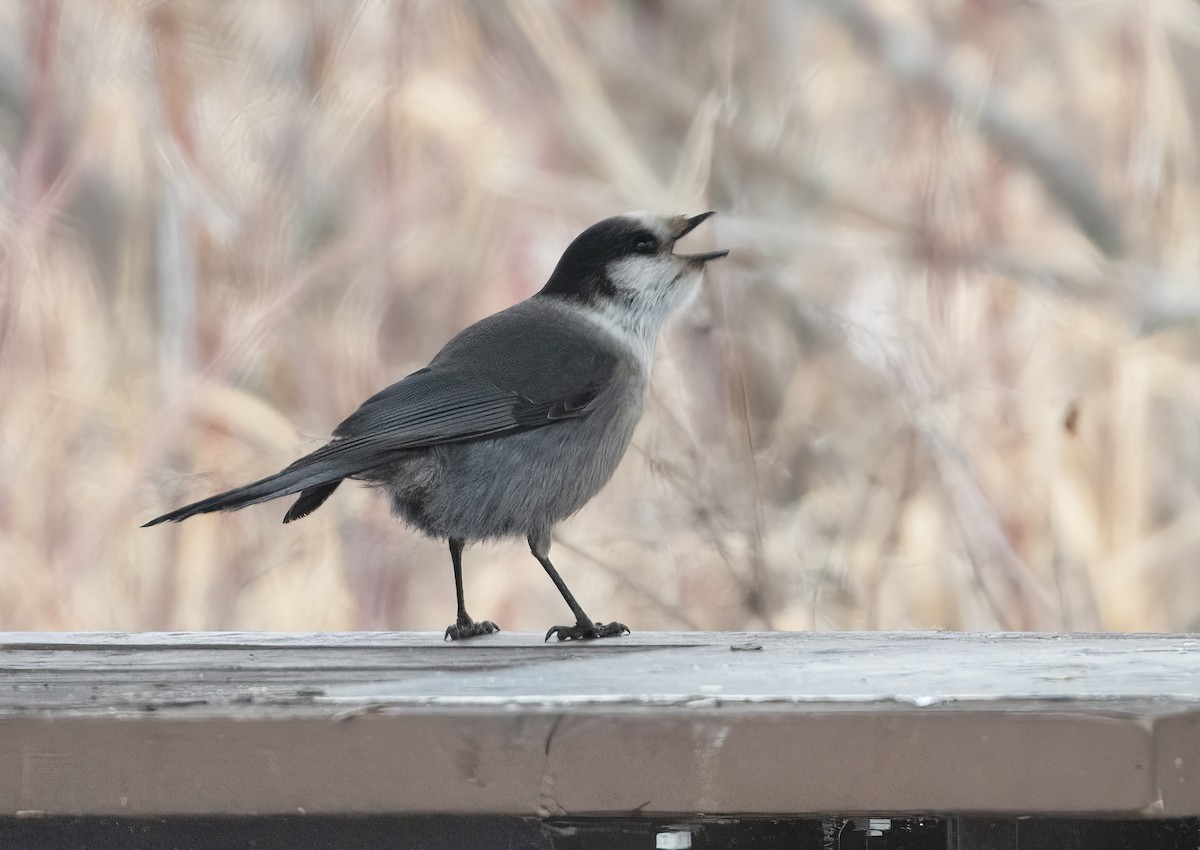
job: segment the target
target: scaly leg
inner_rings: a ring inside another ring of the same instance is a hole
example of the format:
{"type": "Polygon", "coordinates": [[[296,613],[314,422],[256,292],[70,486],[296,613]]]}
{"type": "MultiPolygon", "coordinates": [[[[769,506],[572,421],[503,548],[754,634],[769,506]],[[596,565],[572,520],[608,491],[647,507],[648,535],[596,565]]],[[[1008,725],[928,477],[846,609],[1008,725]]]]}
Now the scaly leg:
{"type": "Polygon", "coordinates": [[[464,546],[464,540],[450,538],[449,545],[453,566],[457,599],[457,620],[455,624],[447,627],[443,640],[453,640],[472,637],[500,631],[499,627],[490,621],[473,621],[465,609],[461,559],[464,546]]]}
{"type": "Polygon", "coordinates": [[[625,625],[617,622],[595,624],[582,609],[549,559],[550,535],[548,528],[528,533],[528,540],[532,554],[541,564],[578,620],[574,626],[552,626],[547,632],[545,641],[556,635],[559,641],[569,640],[584,640],[626,634],[630,631],[625,625]]]}

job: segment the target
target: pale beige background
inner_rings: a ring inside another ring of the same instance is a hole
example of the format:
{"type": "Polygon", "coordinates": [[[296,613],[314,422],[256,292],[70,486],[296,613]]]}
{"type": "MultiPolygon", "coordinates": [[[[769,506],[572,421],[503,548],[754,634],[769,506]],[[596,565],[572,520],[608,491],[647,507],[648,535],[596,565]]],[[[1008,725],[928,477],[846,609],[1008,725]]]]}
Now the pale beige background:
{"type": "MultiPolygon", "coordinates": [[[[734,251],[712,271],[704,296],[662,342],[648,413],[614,482],[557,536],[556,563],[591,614],[647,628],[899,628],[1186,629],[1200,627],[1200,159],[1200,7],[1191,2],[652,2],[111,2],[0,5],[0,629],[442,629],[453,617],[453,588],[446,549],[401,527],[376,493],[350,485],[304,522],[279,526],[286,502],[144,530],[136,526],[168,508],[273,471],[315,445],[366,396],[421,365],[458,329],[537,290],[570,238],[595,219],[628,209],[722,213],[696,243],[734,251]]],[[[513,630],[564,622],[567,610],[521,541],[467,550],[468,608],[513,630]]]]}

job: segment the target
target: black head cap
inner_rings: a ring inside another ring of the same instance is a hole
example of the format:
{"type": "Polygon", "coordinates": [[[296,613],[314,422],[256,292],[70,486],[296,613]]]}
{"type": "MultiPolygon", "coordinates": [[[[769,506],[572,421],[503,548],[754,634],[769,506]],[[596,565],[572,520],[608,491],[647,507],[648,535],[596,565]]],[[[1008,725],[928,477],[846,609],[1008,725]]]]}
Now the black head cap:
{"type": "Polygon", "coordinates": [[[627,257],[639,255],[653,256],[670,250],[673,241],[667,233],[660,233],[640,216],[624,215],[605,219],[587,228],[567,248],[545,286],[538,294],[556,296],[589,303],[616,296],[616,288],[607,273],[611,262],[627,257]]]}

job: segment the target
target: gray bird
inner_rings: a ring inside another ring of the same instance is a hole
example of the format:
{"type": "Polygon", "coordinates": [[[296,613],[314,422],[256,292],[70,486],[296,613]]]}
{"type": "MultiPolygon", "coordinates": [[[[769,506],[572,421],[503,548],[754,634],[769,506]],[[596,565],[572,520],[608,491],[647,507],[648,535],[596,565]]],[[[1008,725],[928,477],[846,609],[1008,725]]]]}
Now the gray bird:
{"type": "Polygon", "coordinates": [[[726,256],[726,250],[687,255],[673,253],[674,243],[715,213],[709,212],[691,217],[632,213],[605,219],[583,231],[568,247],[545,286],[532,297],[468,327],[448,342],[427,366],[372,396],[334,430],[331,441],[272,476],[169,512],[145,524],[179,521],[197,514],[236,509],[299,493],[282,521],[290,522],[314,512],[347,477],[381,486],[390,495],[392,511],[424,534],[449,541],[457,596],[457,619],[444,633],[449,640],[499,631],[493,622],[472,620],[464,605],[461,559],[466,542],[522,535],[574,614],[575,625],[550,627],[545,639],[589,639],[628,633],[623,623],[595,623],[582,609],[549,559],[552,526],[581,509],[609,480],[627,448],[643,408],[657,336],[666,318],[696,291],[706,262],[726,256]]]}

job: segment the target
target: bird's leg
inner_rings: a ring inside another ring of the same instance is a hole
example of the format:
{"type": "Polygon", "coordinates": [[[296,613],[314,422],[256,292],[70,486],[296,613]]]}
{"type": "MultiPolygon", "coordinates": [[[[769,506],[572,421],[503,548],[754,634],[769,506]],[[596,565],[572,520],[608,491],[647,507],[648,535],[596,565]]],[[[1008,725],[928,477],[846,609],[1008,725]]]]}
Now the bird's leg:
{"type": "Polygon", "coordinates": [[[626,634],[630,631],[624,624],[616,622],[608,623],[594,623],[582,609],[549,559],[550,535],[548,530],[544,529],[529,533],[528,540],[532,554],[541,564],[571,609],[577,621],[574,626],[552,626],[547,632],[545,641],[555,636],[560,640],[584,640],[626,634]]]}
{"type": "Polygon", "coordinates": [[[453,640],[493,633],[501,630],[492,621],[473,621],[465,609],[461,561],[464,544],[464,540],[451,538],[449,542],[450,553],[452,558],[457,598],[457,621],[445,630],[444,640],[453,640]]]}

